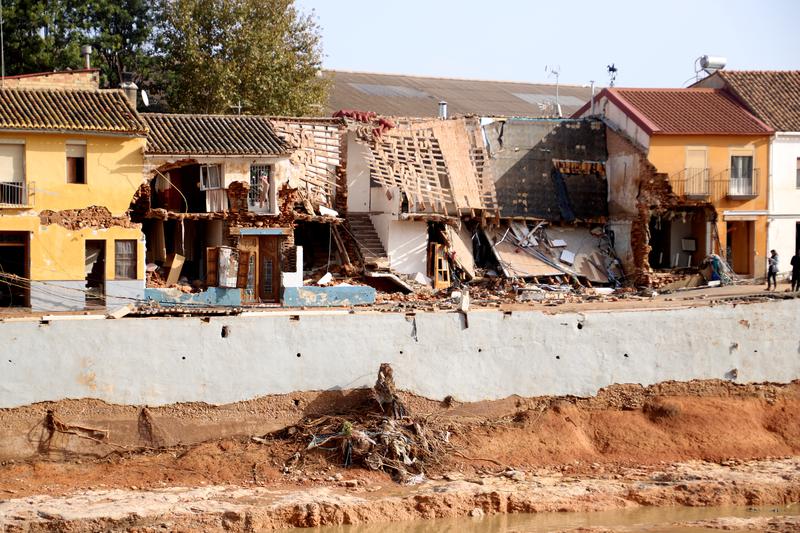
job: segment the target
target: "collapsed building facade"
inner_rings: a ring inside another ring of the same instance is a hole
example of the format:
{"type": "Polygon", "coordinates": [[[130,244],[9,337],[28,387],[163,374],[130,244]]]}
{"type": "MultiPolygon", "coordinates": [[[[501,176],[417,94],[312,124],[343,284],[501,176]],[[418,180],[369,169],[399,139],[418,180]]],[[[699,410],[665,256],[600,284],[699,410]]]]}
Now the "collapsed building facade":
{"type": "Polygon", "coordinates": [[[608,126],[608,157],[610,222],[617,236],[617,251],[634,283],[647,285],[678,284],[701,284],[714,278],[727,277],[723,270],[734,276],[758,278],[766,274],[766,240],[769,163],[767,147],[772,130],[723,91],[714,89],[605,89],[589,104],[577,112],[576,116],[599,116],[608,126]]]}
{"type": "Polygon", "coordinates": [[[252,116],[142,114],[151,131],[145,155],[145,180],[131,205],[131,218],[141,222],[148,243],[149,297],[162,303],[193,301],[168,288],[178,284],[184,293],[204,292],[198,303],[233,305],[267,303],[277,304],[284,300],[283,290],[303,286],[303,271],[315,268],[329,251],[321,244],[336,233],[339,257],[348,257],[337,228],[343,221],[334,208],[344,183],[339,154],[344,122],[336,119],[273,118],[252,116]]]}

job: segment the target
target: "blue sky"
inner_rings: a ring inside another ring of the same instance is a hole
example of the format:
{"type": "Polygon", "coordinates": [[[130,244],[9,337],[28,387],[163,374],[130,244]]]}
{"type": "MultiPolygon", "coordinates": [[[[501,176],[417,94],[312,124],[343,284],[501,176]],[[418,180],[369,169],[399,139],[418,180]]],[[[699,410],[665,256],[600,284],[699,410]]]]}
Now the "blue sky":
{"type": "Polygon", "coordinates": [[[608,85],[607,64],[614,63],[619,69],[616,86],[679,87],[694,74],[694,59],[704,54],[727,56],[729,69],[800,69],[800,0],[635,0],[557,0],[545,1],[528,0],[296,0],[296,4],[305,14],[313,10],[322,29],[325,67],[331,69],[454,77],[541,82],[555,81],[545,70],[547,65],[560,67],[560,82],[583,85],[594,79],[600,85],[608,85]]]}

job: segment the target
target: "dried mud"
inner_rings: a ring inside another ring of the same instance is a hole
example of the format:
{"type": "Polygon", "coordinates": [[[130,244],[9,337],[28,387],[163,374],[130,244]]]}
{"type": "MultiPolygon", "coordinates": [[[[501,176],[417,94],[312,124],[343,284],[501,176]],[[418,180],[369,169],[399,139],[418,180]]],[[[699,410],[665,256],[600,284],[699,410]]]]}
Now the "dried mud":
{"type": "MultiPolygon", "coordinates": [[[[10,531],[63,530],[109,530],[134,531],[216,529],[244,531],[508,513],[599,510],[639,506],[780,504],[800,501],[800,382],[784,385],[738,385],[720,381],[664,383],[650,387],[623,385],[603,389],[593,398],[510,398],[494,402],[443,404],[405,394],[402,399],[412,413],[423,414],[452,433],[453,452],[427,473],[421,485],[401,486],[381,472],[338,466],[333,452],[308,453],[303,463],[288,471],[284,465],[298,450],[298,443],[281,439],[253,442],[255,432],[193,444],[176,442],[180,438],[168,421],[182,419],[222,421],[230,435],[241,429],[235,422],[242,413],[269,418],[272,425],[288,425],[305,416],[364,409],[369,397],[363,390],[344,393],[308,393],[260,399],[227,406],[183,404],[149,410],[155,429],[167,440],[165,449],[138,451],[89,442],[76,447],[64,442],[45,453],[33,452],[28,459],[0,464],[0,524],[10,531]]],[[[20,428],[50,408],[72,422],[90,419],[93,412],[135,418],[137,409],[82,400],[0,411],[0,422],[14,422],[20,428]]]]}

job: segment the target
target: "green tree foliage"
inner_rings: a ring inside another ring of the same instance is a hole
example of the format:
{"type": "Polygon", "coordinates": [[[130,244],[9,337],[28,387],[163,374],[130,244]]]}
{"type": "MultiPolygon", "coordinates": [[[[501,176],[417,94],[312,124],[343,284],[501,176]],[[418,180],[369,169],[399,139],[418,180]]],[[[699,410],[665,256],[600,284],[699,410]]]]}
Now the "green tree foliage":
{"type": "Polygon", "coordinates": [[[5,68],[5,75],[14,75],[78,67],[80,44],[70,41],[73,34],[65,3],[60,0],[3,0],[3,21],[5,68]]]}
{"type": "Polygon", "coordinates": [[[216,113],[237,112],[240,104],[242,113],[286,115],[318,114],[326,95],[328,81],[320,75],[322,54],[318,27],[311,16],[299,13],[291,0],[165,0],[163,7],[163,24],[159,32],[159,43],[162,56],[167,101],[172,109],[179,112],[216,113]]]}
{"type": "Polygon", "coordinates": [[[159,108],[180,112],[275,114],[285,115],[318,114],[326,96],[328,81],[320,75],[322,56],[319,29],[312,16],[299,13],[292,0],[3,0],[3,8],[6,75],[81,68],[80,46],[89,43],[93,48],[93,66],[100,68],[104,86],[118,87],[123,71],[132,71],[139,86],[165,96],[159,108]]]}
{"type": "Polygon", "coordinates": [[[141,75],[148,75],[147,68],[152,62],[153,49],[152,44],[154,11],[145,0],[4,0],[3,5],[3,22],[6,74],[10,75],[66,69],[81,68],[80,47],[85,44],[92,45],[95,56],[95,66],[99,67],[106,85],[118,86],[123,70],[132,70],[141,75]]]}

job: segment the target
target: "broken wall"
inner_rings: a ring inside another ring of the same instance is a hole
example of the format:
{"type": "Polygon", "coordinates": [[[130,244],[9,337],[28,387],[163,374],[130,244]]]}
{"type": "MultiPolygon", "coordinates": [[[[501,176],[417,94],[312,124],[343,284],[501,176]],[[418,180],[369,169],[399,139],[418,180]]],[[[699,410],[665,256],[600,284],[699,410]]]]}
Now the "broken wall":
{"type": "Polygon", "coordinates": [[[597,120],[507,118],[484,125],[489,147],[490,163],[495,181],[495,188],[501,216],[538,218],[554,221],[567,220],[570,212],[579,220],[598,220],[608,215],[608,191],[605,177],[596,174],[554,176],[553,160],[590,161],[604,162],[606,158],[605,125],[597,120]]]}

